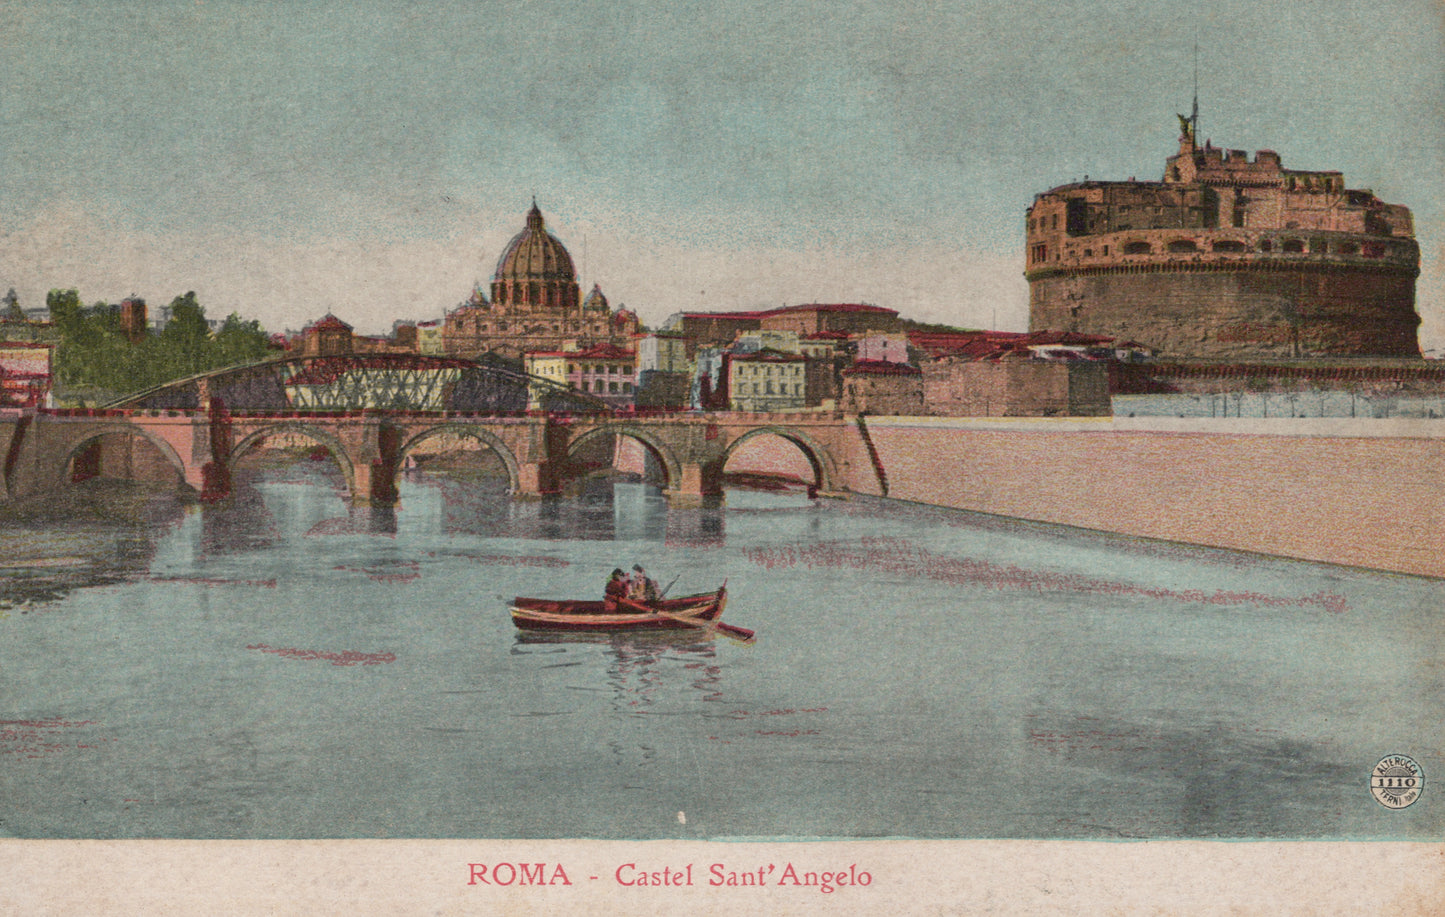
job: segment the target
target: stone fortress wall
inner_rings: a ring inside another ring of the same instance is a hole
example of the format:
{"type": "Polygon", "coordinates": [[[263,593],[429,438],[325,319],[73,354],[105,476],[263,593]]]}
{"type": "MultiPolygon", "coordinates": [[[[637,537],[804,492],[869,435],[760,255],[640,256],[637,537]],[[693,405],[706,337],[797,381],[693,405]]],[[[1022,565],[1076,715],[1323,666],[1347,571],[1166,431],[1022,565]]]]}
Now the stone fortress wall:
{"type": "Polygon", "coordinates": [[[1163,181],[1080,181],[1039,194],[1027,215],[1026,275],[1029,281],[1031,328],[1076,331],[1133,340],[1155,349],[1160,356],[1218,359],[1341,356],[1419,357],[1414,291],[1420,257],[1409,209],[1380,201],[1370,190],[1348,189],[1341,173],[1284,170],[1277,153],[1262,149],[1251,161],[1244,151],[1197,147],[1187,127],[1177,155],[1167,158],[1163,181]]]}

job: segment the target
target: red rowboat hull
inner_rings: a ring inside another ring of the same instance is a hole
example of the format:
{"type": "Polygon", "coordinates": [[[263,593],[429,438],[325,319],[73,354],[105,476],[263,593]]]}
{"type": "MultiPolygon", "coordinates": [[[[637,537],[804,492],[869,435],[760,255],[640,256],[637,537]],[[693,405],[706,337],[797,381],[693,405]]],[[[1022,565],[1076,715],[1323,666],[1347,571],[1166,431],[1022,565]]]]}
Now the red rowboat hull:
{"type": "Polygon", "coordinates": [[[519,597],[512,602],[511,611],[514,624],[519,628],[530,630],[592,631],[616,631],[670,629],[695,630],[720,617],[726,604],[726,590],[724,586],[715,592],[659,600],[651,603],[629,603],[632,607],[609,613],[602,601],[555,600],[519,597]],[[653,613],[650,609],[666,612],[666,615],[653,613]]]}

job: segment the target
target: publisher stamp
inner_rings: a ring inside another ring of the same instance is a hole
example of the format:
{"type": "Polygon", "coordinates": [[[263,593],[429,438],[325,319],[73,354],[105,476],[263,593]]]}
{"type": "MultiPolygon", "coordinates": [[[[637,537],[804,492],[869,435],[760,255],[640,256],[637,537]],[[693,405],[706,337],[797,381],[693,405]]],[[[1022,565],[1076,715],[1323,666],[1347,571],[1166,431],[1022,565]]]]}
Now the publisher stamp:
{"type": "Polygon", "coordinates": [[[1418,800],[1423,790],[1424,782],[1423,772],[1417,762],[1405,755],[1388,755],[1380,760],[1372,770],[1370,780],[1371,793],[1380,804],[1392,809],[1401,809],[1409,806],[1418,800]]]}

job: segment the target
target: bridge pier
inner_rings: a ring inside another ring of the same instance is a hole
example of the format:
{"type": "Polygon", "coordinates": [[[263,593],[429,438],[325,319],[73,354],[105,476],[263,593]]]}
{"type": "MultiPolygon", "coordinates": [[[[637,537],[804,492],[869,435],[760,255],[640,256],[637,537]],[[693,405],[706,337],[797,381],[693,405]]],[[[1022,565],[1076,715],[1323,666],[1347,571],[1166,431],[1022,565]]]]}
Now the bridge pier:
{"type": "Polygon", "coordinates": [[[695,508],[703,506],[708,497],[716,495],[719,491],[714,482],[709,481],[703,465],[699,463],[683,462],[681,466],[679,478],[663,493],[669,507],[680,508],[695,508]]]}
{"type": "Polygon", "coordinates": [[[553,490],[549,489],[550,479],[546,463],[538,462],[522,462],[518,464],[516,489],[512,496],[518,499],[539,499],[553,490]]]}

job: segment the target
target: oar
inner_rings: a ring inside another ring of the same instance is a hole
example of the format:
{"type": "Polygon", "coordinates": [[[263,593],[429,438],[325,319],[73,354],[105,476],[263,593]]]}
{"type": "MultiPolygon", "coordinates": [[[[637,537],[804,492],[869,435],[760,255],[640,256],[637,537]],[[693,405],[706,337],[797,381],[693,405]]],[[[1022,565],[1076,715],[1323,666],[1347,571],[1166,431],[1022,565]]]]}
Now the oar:
{"type": "Polygon", "coordinates": [[[731,638],[747,644],[755,642],[755,631],[722,622],[699,620],[649,607],[628,599],[618,601],[632,607],[637,611],[655,615],[704,630],[719,632],[731,638]]]}
{"type": "Polygon", "coordinates": [[[700,621],[654,609],[651,613],[710,631],[716,631],[748,645],[755,642],[755,631],[722,622],[716,621],[700,621]]]}

